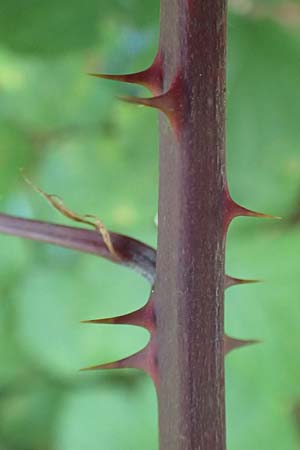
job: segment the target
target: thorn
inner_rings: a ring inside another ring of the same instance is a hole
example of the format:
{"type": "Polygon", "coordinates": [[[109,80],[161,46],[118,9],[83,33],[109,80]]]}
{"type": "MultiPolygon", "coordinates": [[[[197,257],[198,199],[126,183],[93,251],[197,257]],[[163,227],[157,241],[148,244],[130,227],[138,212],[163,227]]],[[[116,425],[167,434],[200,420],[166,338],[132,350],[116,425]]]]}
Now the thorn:
{"type": "Polygon", "coordinates": [[[147,69],[136,73],[120,75],[90,73],[87,75],[103,79],[128,83],[137,84],[141,85],[147,88],[155,95],[159,95],[162,90],[163,81],[162,68],[162,58],[159,52],[152,65],[147,69]]]}
{"type": "Polygon", "coordinates": [[[143,327],[147,329],[151,332],[154,332],[156,325],[154,306],[150,298],[149,302],[142,308],[138,310],[131,313],[113,318],[108,318],[91,320],[87,320],[81,321],[81,323],[94,324],[106,324],[127,325],[131,325],[143,327]]]}
{"type": "Polygon", "coordinates": [[[81,369],[81,371],[109,370],[118,369],[135,369],[143,371],[147,373],[153,380],[157,388],[158,382],[157,360],[156,355],[156,348],[153,337],[147,346],[142,350],[130,356],[115,362],[93,366],[81,369]]]}
{"type": "Polygon", "coordinates": [[[168,116],[170,120],[172,115],[175,111],[175,104],[173,106],[168,92],[157,96],[149,98],[143,98],[132,96],[121,96],[117,98],[128,103],[136,104],[138,105],[151,107],[159,110],[164,113],[168,116]]]}
{"type": "Polygon", "coordinates": [[[184,105],[181,99],[184,98],[183,93],[183,82],[181,76],[177,75],[174,80],[169,89],[164,93],[160,95],[149,98],[142,98],[131,96],[127,96],[119,97],[119,99],[129,103],[145,106],[157,109],[165,114],[169,120],[171,125],[174,130],[176,137],[178,138],[181,125],[183,120],[183,116],[182,112],[184,105]]]}
{"type": "Polygon", "coordinates": [[[258,283],[262,282],[262,280],[248,279],[242,279],[231,277],[227,275],[225,275],[225,280],[224,278],[225,285],[225,289],[229,288],[233,286],[247,284],[251,284],[258,283]]]}
{"type": "Polygon", "coordinates": [[[233,201],[230,195],[227,187],[226,186],[224,195],[225,223],[225,229],[226,231],[231,221],[236,217],[243,216],[259,218],[277,220],[281,220],[283,217],[256,212],[246,208],[233,201]]]}
{"type": "Polygon", "coordinates": [[[282,220],[282,217],[273,215],[256,212],[243,207],[242,206],[237,204],[238,203],[234,203],[235,207],[235,216],[248,216],[258,218],[270,219],[275,220],[282,220]]]}
{"type": "Polygon", "coordinates": [[[225,355],[232,351],[242,347],[252,345],[261,343],[261,341],[257,340],[242,340],[233,338],[229,336],[225,335],[224,340],[224,351],[225,355]]]}

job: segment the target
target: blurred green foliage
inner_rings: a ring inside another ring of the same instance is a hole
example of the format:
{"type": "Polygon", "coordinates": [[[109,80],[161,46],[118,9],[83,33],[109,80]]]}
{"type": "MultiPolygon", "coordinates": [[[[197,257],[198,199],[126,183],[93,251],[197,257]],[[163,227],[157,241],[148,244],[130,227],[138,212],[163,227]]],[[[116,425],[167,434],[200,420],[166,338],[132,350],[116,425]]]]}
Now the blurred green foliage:
{"type": "MultiPolygon", "coordinates": [[[[59,222],[66,222],[24,183],[18,169],[24,168],[33,180],[48,192],[59,194],[74,211],[99,215],[110,229],[131,235],[153,245],[157,242],[154,218],[157,207],[157,118],[155,112],[119,103],[114,96],[120,93],[144,93],[141,89],[88,78],[84,72],[99,70],[114,73],[141,69],[149,64],[155,53],[158,30],[158,2],[107,0],[85,2],[59,2],[2,0],[0,11],[0,166],[0,209],[9,213],[59,222]]],[[[300,447],[300,421],[299,417],[300,387],[299,327],[300,189],[300,58],[300,33],[288,23],[279,25],[276,21],[240,11],[229,16],[228,113],[228,175],[233,197],[246,206],[285,217],[281,223],[238,218],[228,235],[227,272],[234,276],[265,279],[263,284],[233,288],[226,296],[226,330],[232,336],[264,339],[264,344],[234,353],[227,358],[227,392],[228,448],[232,450],[294,450],[300,447]]],[[[31,242],[0,236],[0,450],[124,450],[157,450],[157,412],[155,395],[150,380],[138,372],[78,373],[79,367],[113,360],[130,354],[144,346],[148,338],[146,331],[129,327],[95,327],[79,324],[79,320],[121,314],[140,307],[147,299],[149,288],[137,275],[94,257],[31,242]]],[[[265,0],[265,5],[271,9],[274,2],[265,0]]]]}

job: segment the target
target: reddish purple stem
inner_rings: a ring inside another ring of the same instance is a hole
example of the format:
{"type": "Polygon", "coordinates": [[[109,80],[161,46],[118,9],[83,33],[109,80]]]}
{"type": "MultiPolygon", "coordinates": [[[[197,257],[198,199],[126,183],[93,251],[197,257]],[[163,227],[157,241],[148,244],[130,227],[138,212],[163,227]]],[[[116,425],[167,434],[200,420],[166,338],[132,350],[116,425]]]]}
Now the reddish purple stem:
{"type": "Polygon", "coordinates": [[[38,221],[20,218],[4,214],[0,214],[0,232],[7,234],[56,245],[63,247],[97,255],[116,263],[129,267],[142,275],[153,285],[155,279],[156,253],[155,249],[132,238],[116,233],[110,233],[112,244],[120,259],[116,260],[111,254],[105,244],[101,235],[95,231],[38,221]]]}

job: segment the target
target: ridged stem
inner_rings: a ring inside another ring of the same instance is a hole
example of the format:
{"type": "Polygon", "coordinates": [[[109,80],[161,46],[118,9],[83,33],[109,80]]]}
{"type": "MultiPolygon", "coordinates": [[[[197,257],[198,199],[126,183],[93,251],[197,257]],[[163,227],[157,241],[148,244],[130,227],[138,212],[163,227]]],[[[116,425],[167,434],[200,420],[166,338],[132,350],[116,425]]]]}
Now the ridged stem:
{"type": "Polygon", "coordinates": [[[225,193],[226,189],[225,170],[225,62],[226,30],[226,0],[161,0],[161,26],[160,49],[163,59],[164,93],[176,82],[174,118],[173,125],[162,113],[160,119],[160,173],[157,274],[154,296],[157,319],[158,368],[160,384],[158,389],[160,432],[160,450],[225,450],[224,365],[223,341],[224,335],[224,267],[225,193]]]}

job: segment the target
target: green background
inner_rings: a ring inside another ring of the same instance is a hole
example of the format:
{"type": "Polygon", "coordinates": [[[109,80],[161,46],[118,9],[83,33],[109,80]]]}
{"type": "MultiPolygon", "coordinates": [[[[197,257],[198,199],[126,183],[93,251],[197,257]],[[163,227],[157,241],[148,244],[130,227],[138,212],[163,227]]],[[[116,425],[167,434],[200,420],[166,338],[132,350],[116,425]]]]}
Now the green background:
{"type": "MultiPolygon", "coordinates": [[[[147,94],[143,89],[88,77],[86,72],[97,71],[119,73],[143,69],[151,63],[157,48],[159,3],[155,0],[91,0],[87,2],[63,0],[1,0],[0,12],[0,210],[12,214],[70,224],[25,184],[20,174],[20,167],[44,190],[60,195],[74,211],[98,215],[110,229],[133,236],[152,245],[156,243],[155,215],[157,210],[158,142],[156,112],[121,103],[115,97],[120,94],[147,94]]],[[[263,279],[265,283],[233,288],[226,293],[226,331],[232,336],[261,339],[263,344],[232,353],[226,360],[228,450],[300,450],[300,125],[300,11],[298,2],[240,0],[231,3],[228,28],[228,75],[227,168],[230,187],[234,198],[247,207],[284,217],[281,222],[238,218],[229,230],[226,259],[227,271],[232,276],[263,279]]],[[[79,373],[79,368],[129,355],[144,346],[148,338],[146,331],[137,328],[82,325],[79,320],[123,314],[144,305],[150,289],[143,279],[129,271],[91,256],[0,235],[0,450],[158,450],[156,397],[151,382],[145,375],[135,371],[95,373],[79,373]]]]}

